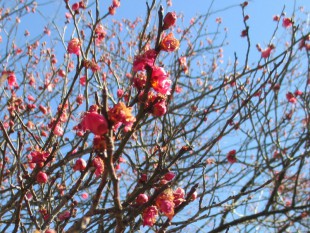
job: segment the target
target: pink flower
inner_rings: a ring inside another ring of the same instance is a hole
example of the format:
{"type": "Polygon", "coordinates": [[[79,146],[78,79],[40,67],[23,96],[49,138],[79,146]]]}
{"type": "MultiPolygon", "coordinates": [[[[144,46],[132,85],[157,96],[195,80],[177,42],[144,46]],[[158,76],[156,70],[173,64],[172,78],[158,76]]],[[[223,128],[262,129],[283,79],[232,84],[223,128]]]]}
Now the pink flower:
{"type": "Polygon", "coordinates": [[[164,177],[165,180],[170,181],[175,177],[175,173],[171,172],[169,172],[165,174],[164,177]]]}
{"type": "Polygon", "coordinates": [[[104,162],[101,158],[97,156],[97,157],[94,158],[92,162],[92,163],[95,168],[95,173],[96,177],[100,177],[103,174],[104,170],[104,162]]]}
{"type": "Polygon", "coordinates": [[[97,46],[100,45],[100,44],[104,39],[106,36],[106,32],[103,26],[103,24],[102,26],[101,24],[97,26],[95,30],[96,40],[96,44],[97,46]]]}
{"type": "Polygon", "coordinates": [[[144,72],[140,72],[136,73],[136,74],[133,80],[133,84],[138,90],[142,90],[144,87],[145,86],[147,77],[146,76],[144,72]]]}
{"type": "Polygon", "coordinates": [[[70,218],[71,214],[69,210],[65,210],[65,211],[61,213],[58,215],[58,219],[61,221],[63,221],[69,218],[70,218]]]}
{"type": "Polygon", "coordinates": [[[162,102],[159,102],[155,104],[154,103],[152,114],[156,117],[158,117],[162,116],[167,112],[166,103],[165,101],[160,101],[162,102]]]}
{"type": "Polygon", "coordinates": [[[124,94],[124,90],[123,89],[119,89],[118,88],[117,93],[118,98],[121,98],[124,94]]]}
{"type": "Polygon", "coordinates": [[[168,200],[161,200],[159,203],[158,207],[160,210],[162,212],[171,220],[174,214],[174,202],[172,202],[168,200]]]}
{"type": "Polygon", "coordinates": [[[120,7],[120,1],[118,0],[113,0],[112,5],[112,6],[116,8],[120,7]]]}
{"type": "Polygon", "coordinates": [[[262,58],[268,58],[270,56],[271,52],[274,48],[274,47],[275,46],[271,45],[269,46],[264,50],[261,51],[261,54],[262,58]]]}
{"type": "Polygon", "coordinates": [[[236,150],[232,150],[228,152],[227,157],[228,162],[232,164],[236,162],[237,161],[236,156],[236,150]]]}
{"type": "Polygon", "coordinates": [[[133,64],[133,71],[135,72],[143,70],[145,70],[146,66],[152,67],[154,64],[156,58],[158,54],[155,50],[152,49],[147,51],[143,54],[135,56],[133,64]]]}
{"type": "Polygon", "coordinates": [[[107,121],[105,117],[101,115],[96,112],[86,112],[84,115],[82,120],[80,124],[82,128],[84,131],[87,130],[91,131],[93,134],[97,135],[101,135],[107,133],[108,129],[108,125],[107,121]]]}
{"type": "Polygon", "coordinates": [[[86,169],[87,165],[86,161],[84,159],[80,158],[76,161],[76,162],[73,168],[74,171],[82,171],[86,169]]]}
{"type": "Polygon", "coordinates": [[[58,72],[58,75],[63,78],[66,76],[66,72],[63,70],[61,68],[58,72]]]}
{"type": "Polygon", "coordinates": [[[286,97],[288,101],[289,102],[294,104],[297,103],[297,100],[294,94],[290,92],[289,91],[286,95],[286,97]]]}
{"type": "Polygon", "coordinates": [[[169,95],[171,90],[171,88],[170,87],[172,82],[168,78],[167,74],[163,68],[161,67],[154,66],[153,68],[151,80],[151,84],[154,90],[159,93],[165,95],[169,95]]]}
{"type": "Polygon", "coordinates": [[[163,22],[164,22],[163,26],[163,30],[165,30],[169,28],[174,25],[177,19],[176,13],[174,12],[168,12],[164,18],[163,22]]]}
{"type": "Polygon", "coordinates": [[[139,194],[136,199],[136,203],[139,205],[141,205],[149,201],[147,200],[149,199],[147,195],[145,194],[139,194]]]}
{"type": "Polygon", "coordinates": [[[295,96],[300,96],[304,93],[300,90],[297,90],[294,92],[295,96]]]}
{"type": "Polygon", "coordinates": [[[191,195],[190,201],[191,200],[192,201],[196,200],[198,195],[196,191],[191,195]]]}
{"type": "Polygon", "coordinates": [[[109,118],[114,124],[115,129],[118,127],[122,124],[125,126],[124,131],[127,132],[131,130],[133,124],[136,120],[136,119],[132,114],[132,107],[128,107],[122,102],[117,103],[112,109],[109,110],[108,114],[109,118]]]}
{"type": "Polygon", "coordinates": [[[27,98],[28,100],[33,102],[34,100],[35,102],[35,98],[31,95],[28,95],[27,98]]]}
{"type": "Polygon", "coordinates": [[[283,18],[282,25],[283,27],[288,28],[292,26],[293,24],[292,19],[290,18],[283,18]]]}
{"type": "Polygon", "coordinates": [[[173,218],[174,214],[174,209],[175,205],[173,201],[174,199],[174,197],[172,189],[167,189],[159,195],[156,199],[156,205],[160,211],[166,215],[170,220],[173,218]]]}
{"type": "Polygon", "coordinates": [[[16,87],[18,86],[17,81],[17,79],[14,72],[12,71],[4,71],[3,70],[1,79],[7,79],[9,87],[11,88],[16,87]]]}
{"type": "Polygon", "coordinates": [[[113,5],[108,8],[109,12],[110,15],[114,15],[116,12],[116,7],[114,7],[113,5]]]}
{"type": "Polygon", "coordinates": [[[141,174],[139,181],[139,183],[145,183],[147,180],[147,174],[141,174]]]}
{"type": "Polygon", "coordinates": [[[174,199],[173,201],[175,205],[175,207],[179,206],[181,203],[185,201],[184,196],[185,198],[185,193],[184,189],[183,189],[179,187],[173,192],[174,199]]]}
{"type": "Polygon", "coordinates": [[[48,177],[46,173],[41,171],[37,174],[36,179],[36,181],[40,184],[47,183],[48,179],[48,177]]]}
{"type": "Polygon", "coordinates": [[[172,32],[170,33],[162,39],[161,44],[160,42],[160,47],[163,51],[170,52],[176,51],[179,47],[180,43],[179,42],[174,36],[172,32]]]}
{"type": "Polygon", "coordinates": [[[47,233],[55,233],[57,232],[53,229],[48,229],[44,232],[47,233]]]}
{"type": "Polygon", "coordinates": [[[83,103],[84,98],[83,94],[79,94],[76,99],[77,104],[80,105],[83,103]]]}
{"type": "Polygon", "coordinates": [[[278,21],[280,20],[280,16],[279,15],[275,15],[274,17],[273,15],[273,21],[279,22],[278,21]]]}
{"type": "Polygon", "coordinates": [[[143,226],[153,226],[156,221],[156,219],[158,216],[158,210],[156,206],[151,206],[147,207],[143,212],[142,215],[143,222],[143,226]]]}
{"type": "Polygon", "coordinates": [[[54,132],[54,135],[58,136],[62,136],[64,133],[64,131],[62,127],[58,124],[57,124],[54,129],[53,134],[54,132]]]}
{"type": "Polygon", "coordinates": [[[78,11],[79,7],[79,3],[74,3],[72,6],[72,10],[74,11],[78,11]]]}
{"type": "Polygon", "coordinates": [[[84,86],[86,85],[86,76],[84,76],[80,77],[80,81],[79,79],[81,85],[84,86]]]}
{"type": "Polygon", "coordinates": [[[188,73],[188,68],[186,58],[185,56],[181,56],[179,59],[179,63],[181,67],[185,73],[188,73]]]}
{"type": "Polygon", "coordinates": [[[79,56],[80,54],[81,56],[81,50],[80,52],[81,47],[81,43],[79,39],[78,38],[74,38],[68,43],[68,47],[67,49],[69,54],[75,54],[79,56]]]}
{"type": "Polygon", "coordinates": [[[31,158],[32,158],[30,162],[32,163],[36,163],[39,167],[42,167],[43,166],[45,161],[46,161],[50,154],[49,153],[44,151],[36,150],[37,151],[32,151],[30,154],[31,158]]]}
{"type": "Polygon", "coordinates": [[[89,197],[88,193],[85,192],[81,194],[81,196],[83,199],[87,199],[89,197]]]}

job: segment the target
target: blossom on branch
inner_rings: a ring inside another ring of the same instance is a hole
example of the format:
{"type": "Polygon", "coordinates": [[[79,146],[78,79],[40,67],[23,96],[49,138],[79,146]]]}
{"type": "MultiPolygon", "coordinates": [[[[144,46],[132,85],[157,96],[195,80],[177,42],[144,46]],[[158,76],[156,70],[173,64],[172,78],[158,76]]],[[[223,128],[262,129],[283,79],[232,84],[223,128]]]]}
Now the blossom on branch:
{"type": "Polygon", "coordinates": [[[68,44],[68,46],[67,50],[69,54],[76,54],[77,56],[81,55],[81,50],[80,52],[81,47],[81,43],[82,44],[78,38],[73,38],[68,44]]]}
{"type": "Polygon", "coordinates": [[[151,206],[147,207],[143,212],[142,215],[143,222],[143,226],[153,226],[156,221],[156,219],[158,216],[158,210],[156,206],[151,206]]]}
{"type": "Polygon", "coordinates": [[[92,162],[93,166],[94,168],[95,166],[95,173],[96,177],[99,177],[103,174],[104,170],[104,163],[103,159],[99,158],[101,157],[96,156],[93,160],[92,162]]]}
{"type": "Polygon", "coordinates": [[[236,150],[232,150],[228,152],[227,157],[228,162],[232,164],[236,162],[237,161],[236,156],[236,150]]]}
{"type": "Polygon", "coordinates": [[[46,173],[41,171],[37,174],[36,179],[36,181],[40,184],[47,183],[48,179],[48,177],[46,173]]]}
{"type": "Polygon", "coordinates": [[[163,30],[165,30],[169,28],[174,25],[177,19],[176,13],[174,12],[168,12],[164,18],[163,22],[164,22],[163,26],[163,30]]]}
{"type": "Polygon", "coordinates": [[[101,135],[107,133],[108,129],[108,125],[107,121],[105,117],[101,115],[96,112],[86,112],[84,115],[80,124],[81,127],[83,131],[87,130],[91,131],[93,134],[97,135],[101,135]]]}
{"type": "Polygon", "coordinates": [[[174,201],[174,197],[172,189],[169,188],[162,192],[156,199],[156,205],[160,211],[166,215],[170,220],[173,218],[174,214],[174,208],[175,206],[174,201]]]}
{"type": "Polygon", "coordinates": [[[151,49],[140,55],[136,55],[134,59],[133,66],[133,71],[135,72],[143,70],[145,70],[146,66],[152,67],[154,64],[156,58],[158,54],[159,53],[154,50],[155,49],[151,49]]]}
{"type": "Polygon", "coordinates": [[[117,129],[122,123],[125,126],[124,131],[127,132],[131,130],[133,124],[136,120],[134,116],[132,115],[131,110],[132,112],[132,107],[128,107],[122,102],[117,103],[112,109],[110,109],[108,113],[109,119],[110,120],[112,121],[114,125],[114,129],[117,129]]]}
{"type": "Polygon", "coordinates": [[[151,84],[154,90],[159,93],[165,95],[169,95],[171,90],[171,88],[170,87],[172,82],[168,78],[167,74],[163,68],[161,67],[154,66],[152,70],[151,84]]]}
{"type": "Polygon", "coordinates": [[[180,44],[178,40],[174,37],[173,33],[169,33],[168,35],[163,38],[160,44],[160,49],[167,52],[171,52],[176,51],[179,47],[180,44]]]}

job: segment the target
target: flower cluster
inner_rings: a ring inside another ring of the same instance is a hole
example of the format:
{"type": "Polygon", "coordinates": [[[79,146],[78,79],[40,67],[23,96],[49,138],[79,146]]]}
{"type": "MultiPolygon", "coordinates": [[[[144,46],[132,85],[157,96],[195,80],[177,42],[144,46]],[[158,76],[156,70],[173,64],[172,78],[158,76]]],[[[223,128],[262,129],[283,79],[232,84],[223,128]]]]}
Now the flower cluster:
{"type": "Polygon", "coordinates": [[[33,164],[35,164],[39,167],[43,167],[44,163],[50,155],[49,152],[47,152],[39,150],[35,150],[30,153],[30,155],[28,155],[29,161],[29,163],[33,163],[29,165],[31,166],[29,167],[35,167],[31,165],[33,164]]]}
{"type": "MultiPolygon", "coordinates": [[[[147,208],[143,211],[142,217],[143,221],[143,225],[153,226],[156,221],[159,212],[163,214],[169,218],[170,220],[173,218],[174,214],[174,209],[180,205],[185,201],[185,190],[179,187],[174,191],[170,188],[169,188],[165,190],[157,197],[155,201],[155,205],[153,205],[147,208]]],[[[140,205],[145,203],[148,201],[148,197],[144,194],[140,194],[136,199],[136,203],[140,205]]],[[[194,194],[191,198],[193,201],[195,198],[194,194]]],[[[170,173],[169,176],[171,175],[170,173]]]]}
{"type": "MultiPolygon", "coordinates": [[[[173,52],[179,48],[179,41],[175,39],[173,33],[169,33],[167,36],[163,36],[157,49],[150,49],[144,52],[143,54],[135,56],[133,64],[133,71],[136,72],[135,76],[133,80],[133,85],[138,91],[140,93],[139,98],[140,103],[144,103],[146,111],[153,114],[156,117],[160,117],[166,113],[167,109],[166,97],[171,94],[171,86],[172,82],[169,78],[167,72],[161,67],[155,65],[156,59],[160,51],[173,52]],[[146,100],[143,98],[144,94],[144,89],[147,82],[147,75],[148,73],[150,80],[150,85],[157,94],[149,90],[146,100]],[[145,70],[149,71],[146,74],[145,70]]],[[[164,18],[162,29],[167,30],[175,24],[177,18],[175,12],[169,12],[164,18]]]]}

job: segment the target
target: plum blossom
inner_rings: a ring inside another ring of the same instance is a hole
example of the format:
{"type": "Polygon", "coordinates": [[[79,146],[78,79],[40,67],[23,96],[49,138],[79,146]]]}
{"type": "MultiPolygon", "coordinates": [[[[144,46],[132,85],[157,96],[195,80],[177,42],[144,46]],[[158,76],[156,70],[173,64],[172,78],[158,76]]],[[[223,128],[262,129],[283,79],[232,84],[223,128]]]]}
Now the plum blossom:
{"type": "Polygon", "coordinates": [[[268,58],[270,56],[271,52],[275,47],[273,45],[269,45],[266,49],[261,51],[261,54],[262,58],[268,58]]]}
{"type": "Polygon", "coordinates": [[[31,157],[30,163],[34,163],[38,165],[39,167],[43,167],[44,163],[50,155],[49,153],[44,151],[38,150],[34,151],[32,151],[29,156],[30,157],[31,157]]]}
{"type": "Polygon", "coordinates": [[[169,188],[162,192],[156,199],[156,205],[159,210],[171,220],[173,218],[174,214],[174,209],[175,205],[173,201],[174,201],[174,197],[172,189],[169,188]]]}
{"type": "Polygon", "coordinates": [[[63,221],[69,218],[70,218],[71,214],[69,210],[66,210],[64,211],[58,215],[58,219],[61,221],[63,221]]]}
{"type": "Polygon", "coordinates": [[[165,180],[170,181],[173,179],[174,179],[175,175],[175,173],[173,172],[169,172],[165,174],[164,177],[165,180]]]}
{"type": "Polygon", "coordinates": [[[283,27],[288,28],[292,26],[293,24],[292,19],[290,18],[283,18],[282,25],[283,27]]]}
{"type": "Polygon", "coordinates": [[[3,70],[2,75],[0,79],[3,80],[7,79],[9,87],[11,88],[16,87],[18,86],[17,81],[17,79],[14,72],[12,71],[4,71],[3,70]]]}
{"type": "Polygon", "coordinates": [[[84,159],[80,158],[76,161],[76,162],[73,168],[74,171],[82,171],[86,169],[87,165],[86,161],[84,159]]]}
{"type": "Polygon", "coordinates": [[[158,54],[159,53],[152,49],[151,49],[149,50],[148,50],[144,53],[140,55],[136,55],[134,59],[133,66],[133,71],[135,72],[143,70],[148,66],[151,67],[153,66],[156,58],[158,54]]]}
{"type": "Polygon", "coordinates": [[[104,162],[100,157],[96,156],[93,160],[92,163],[95,168],[95,173],[96,177],[100,177],[103,174],[104,170],[104,162]]]}
{"type": "Polygon", "coordinates": [[[236,156],[236,150],[232,150],[228,152],[227,157],[228,162],[232,164],[236,162],[237,161],[236,156]]]}
{"type": "Polygon", "coordinates": [[[68,46],[67,50],[69,54],[75,54],[79,56],[80,54],[81,56],[81,50],[80,52],[81,47],[81,43],[82,44],[80,40],[77,38],[73,38],[68,44],[68,46]]]}
{"type": "Polygon", "coordinates": [[[159,93],[165,95],[169,95],[171,90],[170,86],[171,86],[172,81],[168,79],[167,74],[163,68],[161,67],[154,66],[152,71],[151,84],[154,90],[159,93]]]}
{"type": "Polygon", "coordinates": [[[174,36],[172,32],[170,33],[162,39],[161,44],[160,42],[160,47],[163,51],[170,52],[176,51],[179,47],[180,43],[179,42],[174,36]]]}
{"type": "Polygon", "coordinates": [[[134,88],[135,86],[138,90],[142,90],[144,87],[146,83],[147,78],[145,72],[140,72],[136,73],[136,74],[133,80],[133,82],[134,88]]]}
{"type": "Polygon", "coordinates": [[[108,129],[108,123],[106,119],[103,115],[101,115],[96,112],[86,112],[84,115],[80,124],[81,127],[83,131],[87,130],[91,131],[93,134],[97,135],[101,135],[107,133],[108,129]]]}
{"type": "Polygon", "coordinates": [[[164,115],[167,111],[166,105],[166,101],[164,100],[162,101],[157,103],[153,105],[153,107],[152,114],[156,117],[160,117],[164,115]]]}
{"type": "Polygon", "coordinates": [[[184,196],[185,198],[185,193],[184,189],[183,189],[179,187],[173,192],[174,199],[173,201],[175,205],[175,207],[179,206],[181,203],[185,201],[184,196]]]}
{"type": "Polygon", "coordinates": [[[131,130],[133,124],[136,120],[136,118],[132,115],[131,110],[132,112],[132,107],[128,107],[122,102],[117,103],[112,109],[109,110],[108,114],[109,118],[114,124],[115,129],[116,129],[122,124],[125,126],[124,131],[127,132],[131,130]]]}
{"type": "Polygon", "coordinates": [[[158,216],[158,210],[156,206],[151,206],[147,207],[143,212],[142,215],[143,222],[143,226],[153,226],[156,221],[156,219],[158,216]]]}
{"type": "Polygon", "coordinates": [[[297,103],[297,100],[294,94],[290,92],[289,91],[286,95],[286,97],[289,103],[293,103],[293,104],[297,103]]]}

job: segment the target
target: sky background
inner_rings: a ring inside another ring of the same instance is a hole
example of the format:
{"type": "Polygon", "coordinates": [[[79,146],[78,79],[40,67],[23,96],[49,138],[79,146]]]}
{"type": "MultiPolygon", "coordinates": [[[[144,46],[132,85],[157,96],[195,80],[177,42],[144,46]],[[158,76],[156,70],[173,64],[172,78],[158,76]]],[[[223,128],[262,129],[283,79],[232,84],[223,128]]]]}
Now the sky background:
{"type": "MultiPolygon", "coordinates": [[[[225,47],[225,55],[232,58],[234,52],[245,51],[246,46],[245,39],[240,37],[241,32],[244,28],[242,20],[242,13],[240,5],[243,1],[241,0],[195,0],[191,1],[187,0],[173,0],[171,8],[167,6],[166,1],[162,1],[165,10],[184,14],[184,24],[189,23],[190,19],[198,15],[206,13],[212,3],[211,12],[215,12],[209,19],[210,28],[212,25],[216,26],[215,21],[217,17],[222,17],[222,26],[228,28],[228,39],[229,45],[225,47]]],[[[309,27],[304,30],[310,31],[310,16],[309,12],[310,8],[310,1],[306,0],[251,0],[246,8],[246,13],[251,17],[248,21],[250,28],[250,34],[253,45],[260,43],[263,48],[270,42],[272,34],[275,28],[276,24],[273,20],[273,16],[279,14],[284,10],[287,17],[292,17],[293,12],[297,12],[296,17],[307,21],[309,27]],[[304,12],[301,12],[300,7],[304,7],[304,12]]],[[[37,20],[31,21],[31,30],[37,30],[44,27],[49,19],[54,18],[56,23],[63,24],[64,20],[64,3],[60,0],[49,1],[43,0],[38,3],[48,3],[42,12],[42,21],[37,20]]],[[[146,10],[146,5],[144,0],[121,0],[121,6],[117,11],[115,16],[108,17],[106,21],[112,18],[120,19],[125,18],[134,19],[137,17],[145,18],[146,10]]],[[[111,1],[101,1],[104,10],[108,7],[111,1]]],[[[272,42],[276,42],[277,38],[273,38],[272,42]]],[[[70,1],[71,4],[76,1],[70,1]]]]}

